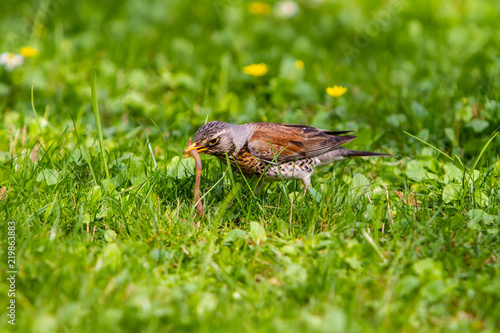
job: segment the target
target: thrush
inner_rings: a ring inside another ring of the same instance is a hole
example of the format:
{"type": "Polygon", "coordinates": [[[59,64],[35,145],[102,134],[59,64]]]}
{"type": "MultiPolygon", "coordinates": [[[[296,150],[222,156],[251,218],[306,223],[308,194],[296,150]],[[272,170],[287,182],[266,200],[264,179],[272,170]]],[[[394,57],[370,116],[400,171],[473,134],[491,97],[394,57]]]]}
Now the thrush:
{"type": "Polygon", "coordinates": [[[305,194],[311,182],[310,178],[314,171],[315,167],[346,159],[351,157],[378,156],[392,157],[393,155],[374,152],[351,150],[341,146],[357,138],[355,135],[345,135],[353,131],[331,131],[319,129],[311,126],[262,122],[234,125],[219,121],[212,121],[199,128],[194,137],[194,142],[183,152],[186,154],[193,150],[206,154],[212,155],[224,162],[229,162],[233,170],[249,178],[257,176],[262,181],[274,181],[296,179],[303,180],[305,194]]]}

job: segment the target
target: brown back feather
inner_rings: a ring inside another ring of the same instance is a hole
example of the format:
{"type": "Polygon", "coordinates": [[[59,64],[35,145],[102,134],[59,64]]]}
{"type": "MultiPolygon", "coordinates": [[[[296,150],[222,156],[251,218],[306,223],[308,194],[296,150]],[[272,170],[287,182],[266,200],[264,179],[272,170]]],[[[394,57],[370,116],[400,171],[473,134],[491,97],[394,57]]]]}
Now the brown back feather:
{"type": "Polygon", "coordinates": [[[254,123],[255,132],[248,142],[248,148],[253,155],[261,159],[269,161],[275,160],[282,162],[317,156],[337,148],[343,144],[351,141],[356,137],[352,135],[340,136],[329,135],[332,132],[322,130],[309,126],[293,125],[269,123],[254,123]]]}

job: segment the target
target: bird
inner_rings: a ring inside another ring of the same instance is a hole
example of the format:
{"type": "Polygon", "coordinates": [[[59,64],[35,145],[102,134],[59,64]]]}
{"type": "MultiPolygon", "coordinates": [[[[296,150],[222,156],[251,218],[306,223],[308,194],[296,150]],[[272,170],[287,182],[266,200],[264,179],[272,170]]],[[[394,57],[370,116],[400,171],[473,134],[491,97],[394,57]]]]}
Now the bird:
{"type": "Polygon", "coordinates": [[[353,135],[345,135],[353,131],[332,131],[319,129],[313,126],[262,122],[255,122],[238,125],[234,125],[221,121],[211,121],[199,128],[195,134],[194,141],[183,153],[187,158],[192,150],[196,150],[199,154],[208,154],[216,157],[225,163],[229,162],[233,170],[247,178],[258,177],[259,181],[255,193],[259,190],[263,182],[297,179],[303,180],[304,188],[304,196],[311,183],[310,178],[317,166],[323,165],[353,157],[394,157],[393,155],[375,152],[351,150],[341,146],[357,138],[353,135]]]}

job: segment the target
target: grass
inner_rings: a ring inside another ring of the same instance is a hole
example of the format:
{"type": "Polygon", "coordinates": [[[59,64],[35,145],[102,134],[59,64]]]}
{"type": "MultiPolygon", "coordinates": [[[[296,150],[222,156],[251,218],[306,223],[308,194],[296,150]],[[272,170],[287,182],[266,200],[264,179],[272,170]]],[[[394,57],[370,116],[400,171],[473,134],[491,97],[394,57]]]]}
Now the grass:
{"type": "MultiPolygon", "coordinates": [[[[0,198],[1,258],[7,258],[7,221],[16,221],[16,329],[23,332],[288,331],[338,332],[493,331],[500,330],[499,192],[500,162],[498,157],[500,113],[498,3],[484,0],[405,2],[297,2],[301,11],[291,18],[276,17],[277,4],[269,15],[251,14],[248,2],[131,1],[5,2],[0,10],[0,50],[17,52],[21,46],[32,46],[40,52],[10,72],[0,66],[0,198]],[[189,137],[208,119],[232,122],[269,121],[307,124],[334,130],[353,129],[358,137],[348,148],[394,153],[399,159],[356,159],[319,168],[312,179],[312,190],[303,198],[301,183],[293,181],[268,184],[254,197],[255,180],[243,180],[215,158],[203,156],[202,192],[206,219],[198,220],[193,202],[194,162],[181,156],[189,137]],[[244,65],[264,62],[270,69],[263,77],[251,77],[240,71],[244,65]],[[332,85],[344,85],[350,90],[340,98],[330,98],[324,91],[332,85]]],[[[13,330],[2,311],[1,331],[13,330]]],[[[10,301],[7,292],[1,292],[2,305],[10,301]]],[[[8,272],[6,260],[0,267],[3,277],[8,272]]],[[[1,290],[10,288],[2,278],[1,290]]]]}

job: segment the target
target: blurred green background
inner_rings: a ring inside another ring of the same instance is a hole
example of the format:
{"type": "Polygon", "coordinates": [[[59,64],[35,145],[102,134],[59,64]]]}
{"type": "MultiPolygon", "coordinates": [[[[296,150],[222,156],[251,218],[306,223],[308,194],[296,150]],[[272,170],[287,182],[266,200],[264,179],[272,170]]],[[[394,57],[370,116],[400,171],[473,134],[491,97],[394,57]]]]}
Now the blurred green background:
{"type": "MultiPolygon", "coordinates": [[[[500,164],[498,160],[499,134],[486,144],[500,125],[500,0],[349,1],[305,0],[290,1],[82,0],[1,1],[0,6],[0,54],[31,47],[38,53],[11,70],[0,64],[0,229],[7,230],[5,221],[16,221],[18,327],[22,332],[285,331],[339,332],[492,331],[500,330],[500,246],[500,164]],[[357,159],[323,168],[313,176],[313,191],[304,198],[300,186],[293,181],[271,184],[256,198],[243,180],[234,180],[214,158],[202,156],[205,221],[193,220],[193,161],[179,159],[187,141],[203,123],[214,120],[238,123],[261,121],[305,124],[333,130],[353,129],[358,137],[348,148],[394,153],[400,159],[357,159]],[[92,105],[91,85],[95,68],[104,143],[102,152],[92,105]],[[340,97],[328,96],[326,89],[339,84],[349,89],[340,97]],[[261,76],[244,73],[250,64],[266,64],[261,76]]],[[[2,233],[0,257],[6,258],[6,240],[2,233]]],[[[0,331],[12,328],[2,319],[0,331]]],[[[1,279],[0,290],[8,290],[5,279],[1,279]]]]}
{"type": "MultiPolygon", "coordinates": [[[[403,130],[419,135],[450,152],[474,155],[500,122],[498,99],[498,80],[500,76],[498,20],[499,2],[486,0],[462,1],[301,1],[285,7],[282,3],[265,2],[258,7],[247,1],[51,1],[3,1],[1,5],[0,50],[15,52],[24,46],[33,46],[41,53],[10,73],[2,72],[1,107],[4,123],[22,127],[25,117],[31,118],[30,89],[34,86],[35,105],[41,110],[50,110],[50,121],[65,122],[73,117],[91,125],[90,84],[94,66],[99,70],[98,88],[106,127],[122,126],[133,128],[139,123],[151,126],[150,119],[172,136],[183,136],[186,130],[191,133],[208,119],[232,122],[268,121],[309,124],[323,128],[360,130],[357,145],[368,146],[374,139],[383,134],[383,144],[402,154],[410,153],[403,130]],[[262,77],[253,77],[243,73],[241,68],[252,63],[266,63],[270,71],[262,77]],[[348,93],[339,99],[329,98],[324,90],[333,84],[349,87],[348,93]],[[303,69],[295,66],[296,60],[303,61],[303,69]]],[[[5,124],[1,138],[6,139],[5,124]]]]}

